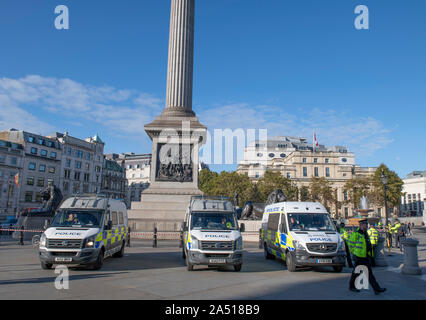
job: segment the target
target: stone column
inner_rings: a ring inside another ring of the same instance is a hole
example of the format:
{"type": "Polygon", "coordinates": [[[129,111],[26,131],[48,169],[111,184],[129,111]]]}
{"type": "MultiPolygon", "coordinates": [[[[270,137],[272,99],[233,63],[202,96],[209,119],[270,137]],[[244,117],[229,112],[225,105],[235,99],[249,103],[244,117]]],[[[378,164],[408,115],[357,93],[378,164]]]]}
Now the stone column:
{"type": "Polygon", "coordinates": [[[172,0],[171,9],[170,32],[168,62],[167,79],[166,108],[161,115],[174,117],[187,116],[194,116],[192,109],[193,71],[194,35],[195,0],[172,0]]]}
{"type": "Polygon", "coordinates": [[[423,272],[422,271],[419,266],[418,261],[418,256],[417,247],[419,243],[419,241],[418,240],[409,238],[410,239],[403,240],[402,242],[404,253],[404,264],[402,269],[402,273],[404,274],[413,275],[419,275],[423,272]]]}

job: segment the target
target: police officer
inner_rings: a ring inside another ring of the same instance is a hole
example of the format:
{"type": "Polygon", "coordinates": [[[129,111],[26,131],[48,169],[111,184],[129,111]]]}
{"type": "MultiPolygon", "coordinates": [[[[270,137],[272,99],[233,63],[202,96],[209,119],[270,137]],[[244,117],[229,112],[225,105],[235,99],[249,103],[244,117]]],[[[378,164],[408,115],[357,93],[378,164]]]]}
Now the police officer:
{"type": "Polygon", "coordinates": [[[368,226],[367,219],[359,221],[359,228],[354,232],[350,235],[349,242],[351,253],[353,254],[355,261],[355,267],[353,271],[350,279],[349,288],[352,291],[357,292],[361,291],[355,287],[355,281],[358,275],[360,275],[355,273],[356,267],[360,265],[367,267],[368,271],[368,276],[370,285],[372,286],[376,295],[382,292],[386,291],[386,289],[380,287],[373,274],[369,257],[374,256],[371,243],[367,231],[368,226]]]}
{"type": "MultiPolygon", "coordinates": [[[[375,249],[378,243],[379,238],[379,234],[374,225],[371,224],[370,227],[367,232],[372,246],[373,254],[375,251],[375,249]]],[[[371,258],[371,263],[374,268],[375,265],[375,259],[374,254],[371,258]]]]}
{"type": "Polygon", "coordinates": [[[398,230],[401,226],[401,225],[398,219],[396,219],[395,222],[394,226],[392,228],[392,232],[394,236],[396,248],[400,248],[400,240],[398,234],[398,230]]]}
{"type": "Polygon", "coordinates": [[[341,236],[345,243],[345,247],[347,263],[349,268],[353,268],[353,264],[352,262],[351,255],[348,243],[349,237],[348,231],[345,228],[345,224],[342,222],[340,225],[340,227],[339,232],[341,236]]]}

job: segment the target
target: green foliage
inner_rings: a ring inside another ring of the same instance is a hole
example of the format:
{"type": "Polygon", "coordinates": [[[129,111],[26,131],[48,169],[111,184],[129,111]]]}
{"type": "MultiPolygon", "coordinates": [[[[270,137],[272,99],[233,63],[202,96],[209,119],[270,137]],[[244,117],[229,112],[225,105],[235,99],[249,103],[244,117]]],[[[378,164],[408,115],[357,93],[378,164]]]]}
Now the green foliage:
{"type": "Polygon", "coordinates": [[[335,202],[335,191],[330,182],[326,178],[322,177],[318,178],[319,177],[312,177],[311,180],[309,189],[310,193],[310,201],[318,201],[322,203],[328,209],[330,205],[335,202]]]}
{"type": "Polygon", "coordinates": [[[291,180],[285,177],[279,172],[266,171],[263,177],[258,180],[257,184],[258,196],[259,194],[258,200],[261,202],[265,202],[270,194],[275,190],[281,189],[286,196],[288,201],[296,201],[297,199],[298,190],[296,186],[292,182],[291,180]]]}
{"type": "Polygon", "coordinates": [[[372,179],[372,192],[370,196],[371,197],[370,201],[380,206],[384,206],[384,187],[381,178],[382,173],[383,171],[387,178],[387,191],[386,189],[387,201],[389,207],[394,208],[399,207],[401,200],[402,192],[404,183],[400,177],[393,171],[389,169],[386,165],[382,164],[377,168],[372,179]]]}

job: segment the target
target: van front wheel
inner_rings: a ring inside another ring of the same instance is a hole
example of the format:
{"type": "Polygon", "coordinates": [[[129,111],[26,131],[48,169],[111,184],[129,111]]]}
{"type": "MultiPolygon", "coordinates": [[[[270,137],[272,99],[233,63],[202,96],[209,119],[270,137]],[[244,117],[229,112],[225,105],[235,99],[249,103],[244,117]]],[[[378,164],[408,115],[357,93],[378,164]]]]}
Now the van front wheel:
{"type": "Polygon", "coordinates": [[[92,265],[93,270],[100,270],[102,268],[104,260],[104,251],[102,250],[100,250],[99,254],[96,261],[93,266],[92,265]]]}
{"type": "Polygon", "coordinates": [[[193,271],[194,269],[194,265],[190,263],[188,255],[186,256],[186,260],[187,270],[189,271],[193,271]]]}
{"type": "Polygon", "coordinates": [[[242,268],[242,264],[237,264],[239,265],[234,265],[234,271],[239,272],[240,272],[242,268]]]}
{"type": "Polygon", "coordinates": [[[292,272],[296,271],[296,268],[294,254],[290,251],[289,251],[286,253],[285,260],[287,267],[288,271],[292,272]]]}

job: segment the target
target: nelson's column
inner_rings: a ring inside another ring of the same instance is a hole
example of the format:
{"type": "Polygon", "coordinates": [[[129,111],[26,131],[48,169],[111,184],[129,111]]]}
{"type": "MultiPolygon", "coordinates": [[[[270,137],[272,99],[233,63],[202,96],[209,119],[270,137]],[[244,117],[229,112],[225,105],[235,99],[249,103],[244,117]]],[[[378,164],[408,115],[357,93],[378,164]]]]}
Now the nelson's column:
{"type": "Polygon", "coordinates": [[[153,122],[144,127],[152,142],[152,158],[150,175],[151,179],[150,187],[142,192],[141,202],[132,202],[129,217],[137,224],[136,228],[140,230],[152,230],[153,223],[163,224],[163,228],[172,229],[178,223],[182,222],[191,196],[203,194],[198,188],[198,178],[199,148],[205,142],[207,129],[198,120],[192,109],[194,33],[195,0],[171,0],[171,8],[170,31],[167,77],[166,105],[161,115],[155,118],[153,122]]]}

